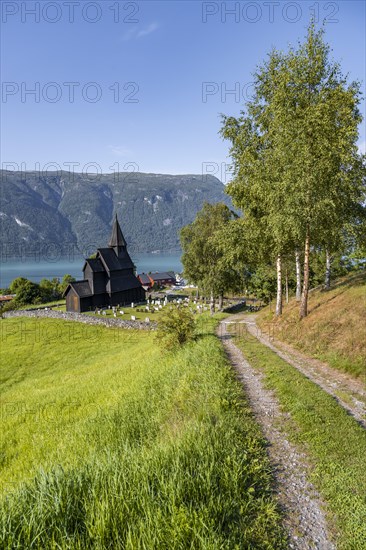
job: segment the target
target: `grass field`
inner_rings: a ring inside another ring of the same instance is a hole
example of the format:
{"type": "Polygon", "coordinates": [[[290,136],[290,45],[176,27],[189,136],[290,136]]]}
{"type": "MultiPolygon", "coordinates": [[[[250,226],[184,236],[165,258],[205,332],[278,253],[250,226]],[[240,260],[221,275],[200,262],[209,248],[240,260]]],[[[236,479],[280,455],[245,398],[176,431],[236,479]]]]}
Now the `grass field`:
{"type": "Polygon", "coordinates": [[[53,307],[51,308],[57,311],[66,311],[66,303],[64,300],[60,299],[60,300],[45,303],[35,304],[28,304],[20,306],[17,307],[20,309],[43,309],[46,307],[53,307]]]}
{"type": "Polygon", "coordinates": [[[271,490],[271,476],[263,440],[213,331],[214,321],[201,321],[201,336],[175,354],[162,354],[151,333],[119,330],[48,319],[23,319],[1,320],[2,338],[1,402],[2,436],[0,458],[2,489],[0,504],[0,547],[6,549],[103,549],[107,548],[186,549],[282,548],[286,546],[276,502],[271,490]]]}
{"type": "Polygon", "coordinates": [[[51,307],[56,310],[66,310],[66,304],[65,300],[60,299],[60,300],[45,303],[37,304],[32,304],[24,306],[25,309],[36,309],[48,307],[51,307]]]}
{"type": "Polygon", "coordinates": [[[266,382],[275,392],[283,409],[291,414],[292,420],[286,428],[293,438],[305,448],[312,462],[313,480],[327,504],[331,513],[330,524],[337,533],[337,549],[352,550],[366,550],[366,432],[334,399],[249,334],[245,334],[236,338],[237,343],[250,363],[264,373],[266,382]]]}
{"type": "MultiPolygon", "coordinates": [[[[131,320],[131,316],[134,316],[137,321],[144,321],[148,317],[151,321],[156,320],[158,321],[162,314],[167,311],[169,307],[175,307],[174,303],[166,306],[163,306],[161,310],[155,311],[156,310],[151,311],[154,306],[150,306],[150,311],[145,310],[145,305],[141,306],[137,306],[133,308],[129,307],[122,307],[117,310],[117,319],[131,320]],[[122,316],[119,312],[120,310],[124,312],[122,316]]],[[[93,312],[86,312],[83,314],[104,318],[102,317],[112,318],[114,317],[113,310],[111,309],[105,309],[106,316],[93,312]]],[[[192,309],[196,306],[193,304],[189,304],[192,309]]],[[[206,315],[204,311],[204,313],[198,315],[206,315]]],[[[209,310],[208,306],[204,306],[209,310]]]]}
{"type": "MultiPolygon", "coordinates": [[[[133,308],[129,307],[121,307],[117,309],[117,318],[124,320],[131,320],[131,316],[135,317],[137,321],[144,321],[147,317],[151,320],[158,319],[164,309],[162,310],[151,312],[153,311],[145,311],[145,305],[143,306],[137,306],[133,308]],[[124,312],[123,316],[119,312],[120,310],[124,312]],[[138,310],[144,310],[142,311],[136,311],[138,310]]],[[[96,316],[101,318],[105,317],[112,318],[114,317],[112,309],[105,309],[106,316],[97,314],[93,311],[83,313],[86,315],[96,316]]]]}
{"type": "Polygon", "coordinates": [[[281,319],[275,320],[267,307],[258,314],[258,324],[265,330],[269,330],[278,339],[289,343],[304,352],[314,357],[327,362],[333,367],[350,373],[362,378],[366,384],[366,272],[355,275],[350,275],[335,282],[330,291],[324,291],[320,289],[312,291],[309,296],[309,316],[300,322],[298,315],[298,305],[293,298],[285,308],[281,319]]]}

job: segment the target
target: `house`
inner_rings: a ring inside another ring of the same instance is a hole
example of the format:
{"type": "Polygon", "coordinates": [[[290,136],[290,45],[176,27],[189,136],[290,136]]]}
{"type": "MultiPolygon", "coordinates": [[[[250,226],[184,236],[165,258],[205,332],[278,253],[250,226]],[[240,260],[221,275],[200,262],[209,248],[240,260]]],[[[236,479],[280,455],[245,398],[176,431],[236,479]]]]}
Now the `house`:
{"type": "Polygon", "coordinates": [[[102,307],[123,305],[145,301],[145,291],[135,274],[135,267],[127,251],[127,244],[123,235],[116,215],[108,248],[98,248],[95,258],[86,258],[83,270],[84,276],[83,280],[70,283],[65,291],[66,303],[66,310],[72,312],[83,312],[102,307]]]}
{"type": "Polygon", "coordinates": [[[14,299],[16,295],[14,294],[10,294],[12,295],[0,295],[0,305],[7,303],[14,299]]]}
{"type": "Polygon", "coordinates": [[[153,284],[149,276],[150,275],[144,274],[146,273],[142,273],[137,275],[138,278],[145,290],[147,290],[153,286],[153,284]]]}
{"type": "Polygon", "coordinates": [[[144,273],[138,275],[138,279],[139,279],[141,283],[146,289],[151,288],[155,285],[159,287],[166,286],[171,286],[176,284],[176,280],[174,272],[158,272],[146,274],[144,273]]]}

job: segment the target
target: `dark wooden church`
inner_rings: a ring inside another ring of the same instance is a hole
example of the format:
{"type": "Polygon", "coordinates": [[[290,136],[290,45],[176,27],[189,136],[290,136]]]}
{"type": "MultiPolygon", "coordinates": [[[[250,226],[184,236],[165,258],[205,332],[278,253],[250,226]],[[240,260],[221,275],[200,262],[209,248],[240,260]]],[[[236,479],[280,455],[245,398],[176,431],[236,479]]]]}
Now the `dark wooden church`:
{"type": "Polygon", "coordinates": [[[123,235],[116,215],[108,248],[101,248],[97,250],[96,258],[87,258],[83,268],[84,280],[73,282],[69,284],[64,294],[66,298],[66,310],[72,312],[80,312],[89,311],[101,307],[123,305],[145,301],[145,292],[140,282],[135,275],[135,268],[127,250],[127,245],[123,235]]]}

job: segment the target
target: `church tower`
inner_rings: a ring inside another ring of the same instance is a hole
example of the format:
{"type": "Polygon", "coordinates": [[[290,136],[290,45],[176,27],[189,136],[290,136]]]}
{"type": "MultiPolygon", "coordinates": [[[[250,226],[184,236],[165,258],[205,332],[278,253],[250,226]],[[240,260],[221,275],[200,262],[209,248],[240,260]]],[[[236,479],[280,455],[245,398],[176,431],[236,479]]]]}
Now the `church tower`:
{"type": "Polygon", "coordinates": [[[125,240],[120,226],[118,220],[116,213],[109,244],[108,244],[109,248],[113,248],[117,257],[123,257],[127,251],[127,245],[125,240]]]}
{"type": "Polygon", "coordinates": [[[83,280],[70,283],[65,292],[67,311],[82,312],[99,308],[124,305],[134,303],[140,303],[145,301],[145,291],[135,275],[135,267],[127,251],[127,245],[116,215],[114,221],[108,247],[97,249],[96,257],[86,259],[83,269],[84,276],[83,280]]]}

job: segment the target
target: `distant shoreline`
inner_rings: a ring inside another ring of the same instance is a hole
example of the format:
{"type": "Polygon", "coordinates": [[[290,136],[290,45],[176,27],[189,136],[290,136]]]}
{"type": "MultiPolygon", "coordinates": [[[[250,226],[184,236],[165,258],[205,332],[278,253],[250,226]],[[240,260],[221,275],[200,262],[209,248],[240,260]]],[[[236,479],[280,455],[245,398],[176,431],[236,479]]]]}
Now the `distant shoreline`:
{"type": "MultiPolygon", "coordinates": [[[[77,279],[82,279],[82,270],[84,263],[84,257],[80,256],[75,256],[71,258],[66,257],[53,260],[28,258],[9,258],[1,259],[0,270],[0,288],[6,288],[10,284],[12,280],[18,277],[24,277],[38,283],[43,278],[53,279],[54,277],[61,278],[66,274],[70,274],[77,279]]],[[[182,272],[181,256],[181,252],[174,253],[166,252],[164,253],[140,253],[131,255],[138,272],[161,271],[168,271],[182,272]]]]}

